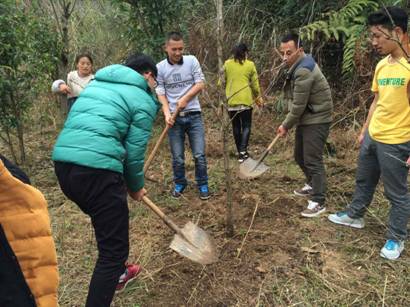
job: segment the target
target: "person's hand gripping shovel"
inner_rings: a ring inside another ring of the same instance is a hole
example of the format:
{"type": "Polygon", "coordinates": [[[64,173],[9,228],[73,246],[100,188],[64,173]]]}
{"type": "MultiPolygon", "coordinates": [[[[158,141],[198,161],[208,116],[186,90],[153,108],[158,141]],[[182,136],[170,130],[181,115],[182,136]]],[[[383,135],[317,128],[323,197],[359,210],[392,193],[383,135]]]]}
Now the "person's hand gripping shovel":
{"type": "MultiPolygon", "coordinates": [[[[148,169],[158,150],[158,149],[166,135],[171,126],[169,123],[167,123],[164,128],[153,149],[144,165],[144,176],[148,170],[148,169]]],[[[181,109],[181,108],[178,107],[172,115],[171,119],[169,120],[173,123],[174,123],[181,109]]]]}

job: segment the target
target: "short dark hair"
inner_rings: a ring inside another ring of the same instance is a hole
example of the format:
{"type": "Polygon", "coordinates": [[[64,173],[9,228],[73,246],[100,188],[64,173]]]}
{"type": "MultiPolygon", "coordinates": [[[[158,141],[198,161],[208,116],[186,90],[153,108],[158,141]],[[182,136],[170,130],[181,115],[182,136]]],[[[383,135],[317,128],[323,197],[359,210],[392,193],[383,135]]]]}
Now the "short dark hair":
{"type": "Polygon", "coordinates": [[[81,53],[77,55],[75,59],[75,64],[77,65],[79,63],[80,59],[84,57],[88,58],[92,65],[93,65],[93,60],[90,54],[88,53],[81,53]]]}
{"type": "Polygon", "coordinates": [[[173,32],[168,32],[166,36],[166,42],[169,42],[170,40],[179,41],[183,40],[183,36],[182,33],[175,31],[171,31],[173,32]]]}
{"type": "Polygon", "coordinates": [[[395,6],[387,6],[389,7],[384,7],[377,11],[369,15],[367,21],[369,26],[383,26],[391,31],[395,26],[400,27],[405,34],[407,32],[408,16],[405,10],[399,7],[395,6]]]}
{"type": "Polygon", "coordinates": [[[245,43],[238,43],[232,48],[232,52],[235,61],[240,63],[241,65],[246,58],[247,54],[250,51],[245,43]]]}
{"type": "Polygon", "coordinates": [[[296,48],[298,48],[303,47],[303,43],[298,34],[294,33],[289,33],[285,35],[284,35],[281,40],[281,43],[286,43],[290,41],[293,41],[295,44],[296,48]]]}
{"type": "Polygon", "coordinates": [[[132,69],[141,74],[148,72],[152,72],[155,78],[156,78],[158,73],[156,65],[153,59],[149,56],[142,53],[137,53],[130,56],[125,60],[124,65],[132,69]]]}

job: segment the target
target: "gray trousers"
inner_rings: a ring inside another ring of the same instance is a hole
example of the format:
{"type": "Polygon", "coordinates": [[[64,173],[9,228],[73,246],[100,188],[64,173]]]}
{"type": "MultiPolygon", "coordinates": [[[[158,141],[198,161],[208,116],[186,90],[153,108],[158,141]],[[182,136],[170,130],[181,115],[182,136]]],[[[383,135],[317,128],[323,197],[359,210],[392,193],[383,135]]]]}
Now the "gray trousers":
{"type": "Polygon", "coordinates": [[[325,168],[323,162],[323,156],[324,148],[329,132],[330,123],[318,124],[299,126],[296,128],[295,137],[295,141],[294,156],[295,160],[305,174],[307,181],[313,188],[313,192],[311,196],[311,200],[323,205],[325,201],[326,185],[326,177],[325,168]]]}
{"type": "Polygon", "coordinates": [[[384,187],[384,193],[391,205],[387,235],[387,239],[401,240],[405,240],[407,236],[407,226],[410,215],[410,197],[407,184],[409,170],[404,164],[387,154],[390,154],[405,162],[408,158],[410,154],[410,141],[402,144],[386,144],[378,142],[372,139],[367,132],[361,146],[358,162],[358,166],[356,174],[356,185],[353,199],[347,211],[348,217],[355,218],[363,217],[372,200],[377,185],[381,176],[384,187]]]}

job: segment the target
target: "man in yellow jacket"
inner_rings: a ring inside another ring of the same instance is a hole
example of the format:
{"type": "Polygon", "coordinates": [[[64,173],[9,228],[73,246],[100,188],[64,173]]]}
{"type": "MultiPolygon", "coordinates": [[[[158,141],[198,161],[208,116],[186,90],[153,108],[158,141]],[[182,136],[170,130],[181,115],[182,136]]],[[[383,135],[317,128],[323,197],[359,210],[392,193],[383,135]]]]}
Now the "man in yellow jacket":
{"type": "Polygon", "coordinates": [[[29,185],[28,177],[22,171],[0,155],[0,307],[24,307],[28,306],[49,307],[57,306],[58,275],[56,251],[51,233],[50,222],[47,207],[47,203],[40,191],[29,185]]]}

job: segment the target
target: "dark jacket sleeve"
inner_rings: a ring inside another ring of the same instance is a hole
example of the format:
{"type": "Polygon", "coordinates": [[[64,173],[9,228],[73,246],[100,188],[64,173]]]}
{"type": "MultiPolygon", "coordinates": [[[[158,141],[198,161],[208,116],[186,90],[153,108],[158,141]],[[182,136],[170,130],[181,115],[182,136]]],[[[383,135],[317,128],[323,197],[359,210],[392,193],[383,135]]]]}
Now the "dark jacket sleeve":
{"type": "Polygon", "coordinates": [[[2,155],[0,153],[0,158],[4,164],[4,165],[7,169],[13,176],[21,181],[26,184],[31,184],[29,178],[25,172],[21,170],[21,169],[6,158],[2,155]]]}
{"type": "Polygon", "coordinates": [[[305,68],[300,68],[295,73],[293,96],[290,107],[289,112],[286,117],[286,118],[282,124],[288,130],[292,128],[299,121],[306,109],[310,94],[312,85],[314,80],[313,74],[310,70],[305,68]]]}

